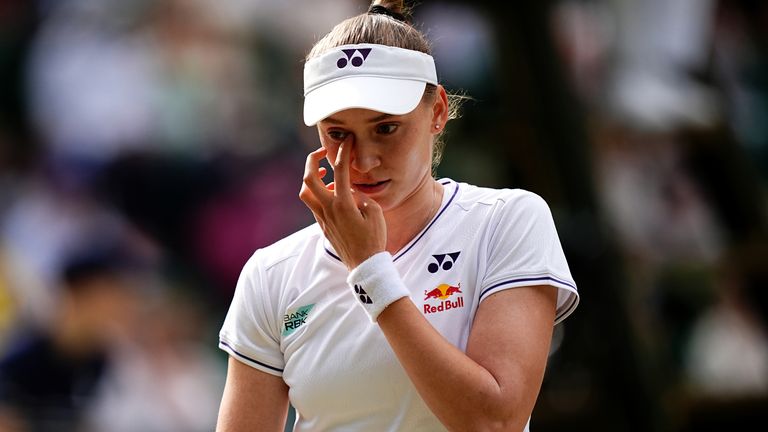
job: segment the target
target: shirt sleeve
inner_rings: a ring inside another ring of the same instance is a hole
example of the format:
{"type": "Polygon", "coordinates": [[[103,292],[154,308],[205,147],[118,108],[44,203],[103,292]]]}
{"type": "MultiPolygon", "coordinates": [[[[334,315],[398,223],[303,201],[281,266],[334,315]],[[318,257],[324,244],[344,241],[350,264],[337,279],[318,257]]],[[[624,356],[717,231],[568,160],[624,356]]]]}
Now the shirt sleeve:
{"type": "Polygon", "coordinates": [[[555,226],[549,207],[541,197],[533,193],[523,191],[521,195],[513,197],[500,205],[498,218],[489,239],[487,268],[482,280],[479,301],[482,301],[493,293],[512,288],[542,284],[554,286],[558,289],[556,324],[566,318],[577,306],[579,299],[576,285],[572,278],[555,226]]]}
{"type": "Polygon", "coordinates": [[[284,365],[284,358],[280,348],[279,330],[276,325],[276,319],[268,311],[275,309],[270,306],[269,288],[259,261],[259,250],[248,261],[241,272],[230,307],[219,335],[219,347],[241,362],[267,373],[278,376],[282,376],[284,365]]]}

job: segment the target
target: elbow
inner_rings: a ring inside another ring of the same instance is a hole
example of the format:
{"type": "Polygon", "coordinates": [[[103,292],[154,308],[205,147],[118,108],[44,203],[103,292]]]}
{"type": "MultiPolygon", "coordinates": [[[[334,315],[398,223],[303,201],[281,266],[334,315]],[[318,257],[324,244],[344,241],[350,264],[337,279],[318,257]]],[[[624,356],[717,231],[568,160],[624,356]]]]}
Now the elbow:
{"type": "Polygon", "coordinates": [[[522,386],[517,385],[507,389],[501,388],[496,393],[486,394],[479,398],[469,398],[466,404],[460,404],[458,411],[455,404],[449,411],[443,411],[438,416],[443,424],[449,431],[466,432],[494,432],[498,431],[511,432],[521,432],[525,430],[536,402],[537,396],[521,390],[522,386]]]}
{"type": "Polygon", "coordinates": [[[447,430],[454,432],[520,432],[524,431],[528,419],[520,421],[514,419],[507,421],[492,421],[482,420],[478,421],[476,418],[465,424],[453,425],[447,426],[447,430]]]}
{"type": "Polygon", "coordinates": [[[486,411],[482,414],[478,416],[477,414],[462,416],[460,421],[453,424],[446,424],[447,429],[451,431],[462,432],[522,432],[527,424],[530,416],[528,412],[524,410],[507,410],[500,411],[486,411]]]}
{"type": "Polygon", "coordinates": [[[501,399],[483,409],[478,410],[481,414],[477,416],[477,411],[471,415],[462,416],[466,421],[462,424],[455,427],[448,427],[448,430],[482,432],[520,432],[524,431],[532,412],[533,408],[531,404],[519,395],[519,397],[501,399]]]}
{"type": "Polygon", "coordinates": [[[479,421],[475,420],[470,424],[455,428],[449,428],[449,430],[461,431],[484,432],[523,432],[527,423],[528,419],[527,417],[523,420],[515,418],[505,419],[498,419],[494,420],[490,419],[486,419],[479,421]]]}
{"type": "Polygon", "coordinates": [[[490,422],[486,427],[482,429],[483,431],[494,432],[499,432],[503,431],[508,432],[523,432],[528,421],[528,416],[524,419],[512,418],[490,422]]]}

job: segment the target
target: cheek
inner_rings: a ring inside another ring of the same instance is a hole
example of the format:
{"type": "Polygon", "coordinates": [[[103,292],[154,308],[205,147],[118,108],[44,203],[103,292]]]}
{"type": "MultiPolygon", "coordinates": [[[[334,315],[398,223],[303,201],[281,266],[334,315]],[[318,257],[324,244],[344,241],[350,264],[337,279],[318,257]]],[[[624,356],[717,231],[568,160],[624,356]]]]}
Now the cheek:
{"type": "Polygon", "coordinates": [[[413,139],[417,137],[409,137],[409,139],[402,141],[399,145],[393,146],[388,154],[388,165],[392,166],[396,166],[408,173],[409,176],[420,177],[425,169],[431,169],[431,147],[429,139],[413,139]]]}
{"type": "Polygon", "coordinates": [[[404,154],[407,154],[408,159],[413,163],[421,164],[426,163],[431,163],[432,143],[433,140],[427,128],[415,128],[411,133],[407,140],[410,144],[411,142],[409,151],[403,151],[404,154]]]}

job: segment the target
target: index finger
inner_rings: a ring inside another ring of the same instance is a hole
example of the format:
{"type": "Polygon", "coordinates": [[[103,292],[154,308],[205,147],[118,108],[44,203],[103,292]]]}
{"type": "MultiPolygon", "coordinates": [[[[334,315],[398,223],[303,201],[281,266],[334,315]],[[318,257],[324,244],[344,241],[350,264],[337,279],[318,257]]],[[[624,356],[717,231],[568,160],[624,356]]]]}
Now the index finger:
{"type": "Polygon", "coordinates": [[[312,194],[317,201],[324,205],[328,203],[331,197],[329,192],[320,177],[319,172],[320,168],[319,163],[322,158],[326,155],[327,150],[322,147],[308,154],[306,161],[303,181],[304,185],[312,194]]]}
{"type": "Polygon", "coordinates": [[[340,145],[334,165],[334,181],[335,185],[334,192],[336,196],[351,197],[351,186],[349,173],[350,165],[352,142],[351,136],[348,136],[340,145]]]}

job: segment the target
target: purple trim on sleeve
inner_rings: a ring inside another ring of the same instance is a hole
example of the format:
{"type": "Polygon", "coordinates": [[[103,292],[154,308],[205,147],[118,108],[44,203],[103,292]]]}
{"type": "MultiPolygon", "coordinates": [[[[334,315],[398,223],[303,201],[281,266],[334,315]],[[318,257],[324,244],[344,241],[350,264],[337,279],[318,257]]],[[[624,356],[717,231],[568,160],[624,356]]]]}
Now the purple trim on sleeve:
{"type": "Polygon", "coordinates": [[[490,291],[501,286],[511,284],[522,282],[549,281],[553,281],[571,288],[575,291],[577,291],[576,287],[572,284],[566,281],[561,280],[550,276],[543,276],[539,277],[532,277],[512,279],[500,282],[482,291],[479,297],[481,299],[490,291]]]}
{"type": "Polygon", "coordinates": [[[220,339],[220,344],[230,349],[233,353],[242,358],[251,362],[255,363],[259,365],[278,372],[283,372],[283,370],[269,365],[264,363],[242,354],[237,351],[230,345],[226,342],[220,339]]]}

